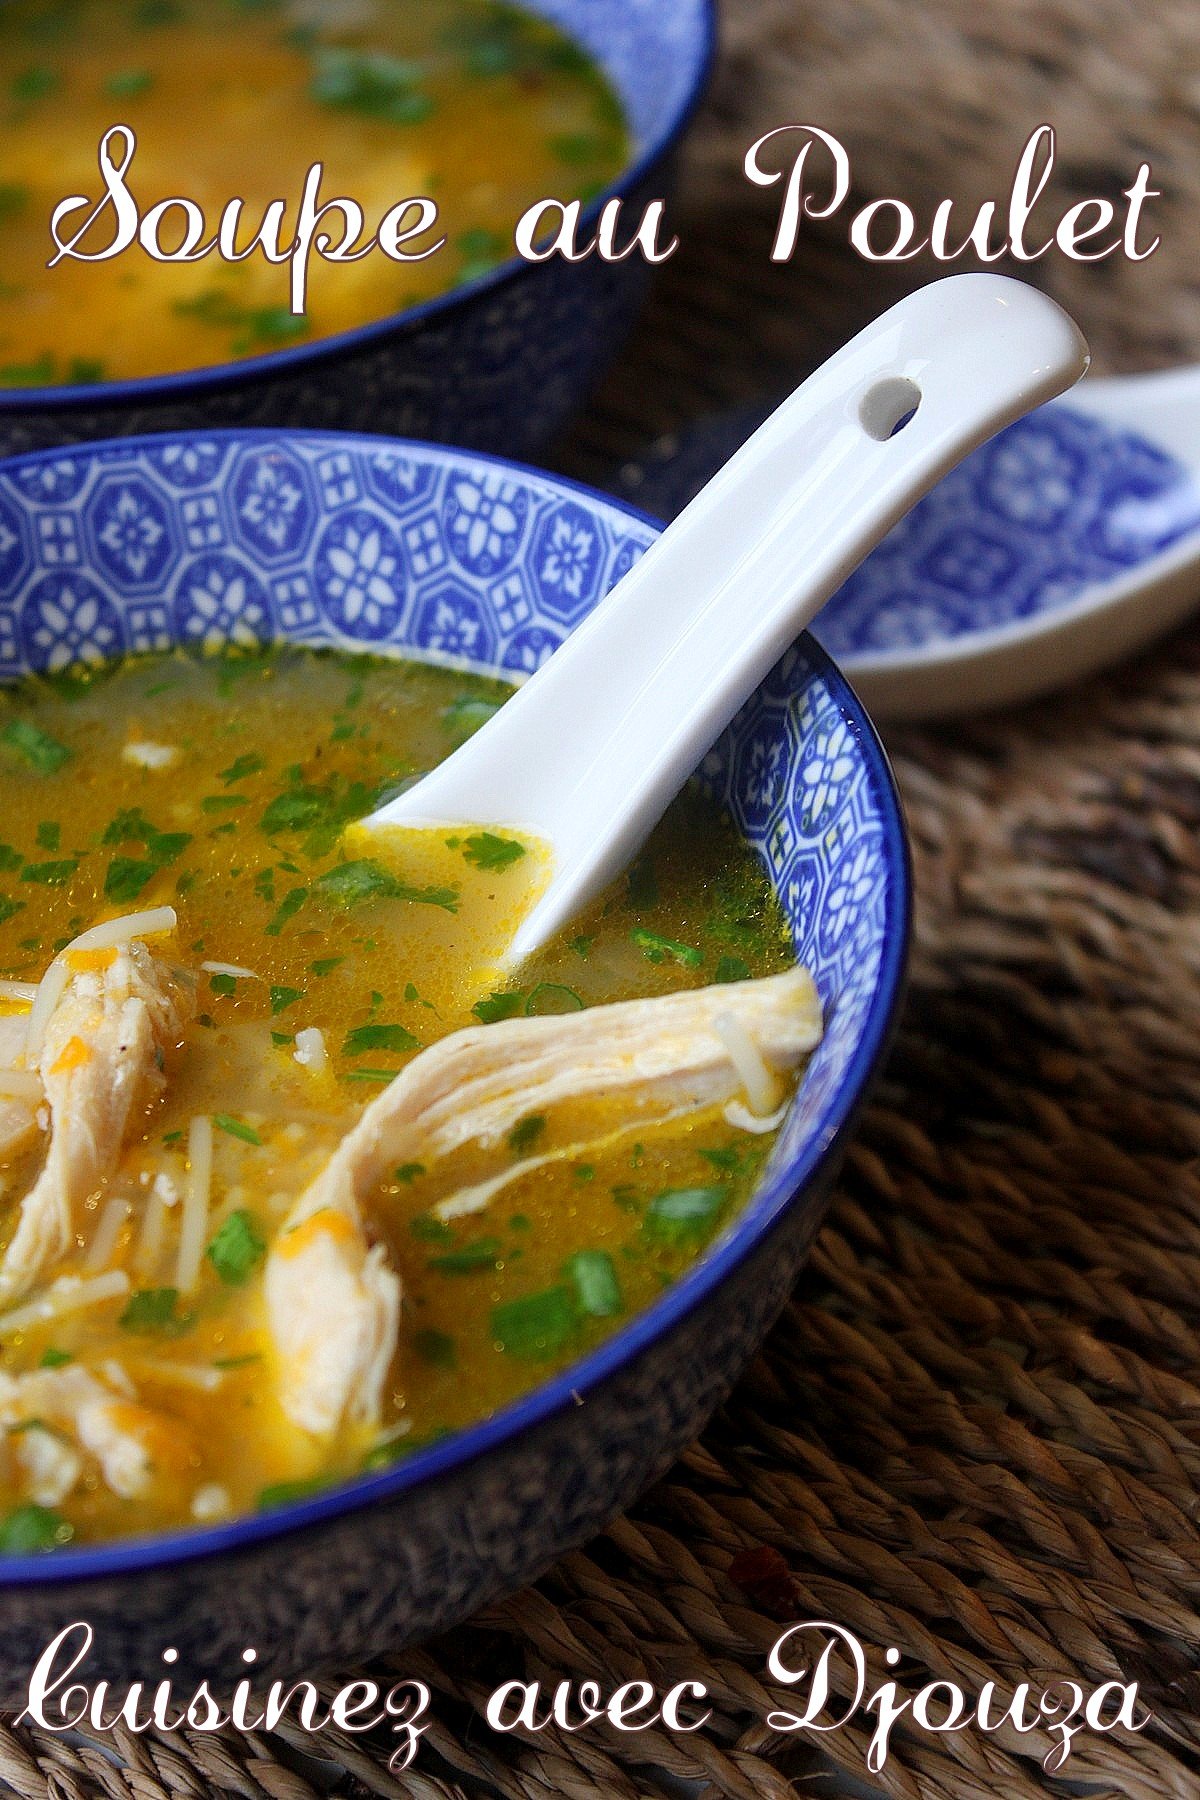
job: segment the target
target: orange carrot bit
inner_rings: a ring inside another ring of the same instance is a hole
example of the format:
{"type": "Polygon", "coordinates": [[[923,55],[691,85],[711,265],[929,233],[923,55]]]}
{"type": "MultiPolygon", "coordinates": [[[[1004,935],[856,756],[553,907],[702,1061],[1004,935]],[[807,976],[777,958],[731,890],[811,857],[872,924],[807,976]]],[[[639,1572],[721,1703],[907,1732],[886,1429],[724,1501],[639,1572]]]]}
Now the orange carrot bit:
{"type": "Polygon", "coordinates": [[[56,1075],[84,1065],[91,1060],[93,1052],[88,1044],[78,1036],[71,1036],[49,1072],[56,1075]]]}
{"type": "Polygon", "coordinates": [[[109,967],[115,959],[117,953],[115,947],[110,946],[103,948],[78,950],[68,952],[67,959],[70,968],[76,972],[100,971],[109,967]]]}

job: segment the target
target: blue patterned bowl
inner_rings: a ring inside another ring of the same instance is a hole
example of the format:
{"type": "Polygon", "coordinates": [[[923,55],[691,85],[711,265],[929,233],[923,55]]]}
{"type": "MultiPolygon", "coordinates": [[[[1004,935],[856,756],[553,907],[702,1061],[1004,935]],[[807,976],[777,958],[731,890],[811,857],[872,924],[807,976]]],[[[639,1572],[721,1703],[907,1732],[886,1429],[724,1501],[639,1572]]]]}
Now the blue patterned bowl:
{"type": "MultiPolygon", "coordinates": [[[[342,1666],[444,1629],[598,1530],[670,1464],[726,1394],[782,1307],[815,1231],[863,1094],[884,1052],[899,1001],[909,922],[909,874],[903,825],[887,762],[860,705],[825,655],[806,637],[788,651],[704,761],[699,776],[764,860],[823,998],[828,1025],[751,1205],[675,1286],[592,1353],[484,1423],[370,1477],[279,1511],[212,1528],[0,1561],[0,1705],[14,1703],[41,1648],[67,1622],[91,1620],[109,1677],[151,1675],[166,1644],[180,1650],[180,1668],[233,1679],[244,1646],[255,1645],[263,1673],[342,1666]]],[[[654,539],[654,524],[611,499],[533,470],[473,453],[368,437],[242,432],[123,440],[0,462],[0,681],[138,650],[281,639],[366,650],[386,645],[492,672],[526,673],[537,666],[654,539]]]]}
{"type": "MultiPolygon", "coordinates": [[[[0,388],[0,455],[100,437],[179,429],[266,425],[394,432],[521,455],[545,441],[581,401],[624,338],[644,293],[647,265],[637,255],[619,263],[511,260],[477,279],[423,304],[353,330],[243,361],[157,377],[71,388],[0,388]]],[[[669,194],[675,152],[705,84],[715,45],[715,0],[521,0],[530,10],[558,24],[597,60],[623,102],[634,142],[633,161],[613,185],[584,208],[583,222],[593,224],[607,198],[623,195],[627,218],[636,219],[648,200],[669,194]]]]}

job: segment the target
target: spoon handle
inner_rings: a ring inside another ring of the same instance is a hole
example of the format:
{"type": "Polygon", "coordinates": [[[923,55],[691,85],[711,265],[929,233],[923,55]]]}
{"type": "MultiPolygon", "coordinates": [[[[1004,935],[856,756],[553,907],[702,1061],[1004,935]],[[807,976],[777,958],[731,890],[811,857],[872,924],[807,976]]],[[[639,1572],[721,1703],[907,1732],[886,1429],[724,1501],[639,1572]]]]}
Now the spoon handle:
{"type": "Polygon", "coordinates": [[[627,863],[705,752],[799,631],[898,518],[958,460],[996,430],[1073,383],[1087,367],[1087,347],[1067,315],[1037,290],[1002,277],[972,273],[929,284],[890,309],[826,362],[766,421],[544,665],[475,737],[371,822],[411,825],[468,821],[525,830],[550,842],[556,854],[553,880],[513,941],[514,960],[548,937],[627,863]]]}

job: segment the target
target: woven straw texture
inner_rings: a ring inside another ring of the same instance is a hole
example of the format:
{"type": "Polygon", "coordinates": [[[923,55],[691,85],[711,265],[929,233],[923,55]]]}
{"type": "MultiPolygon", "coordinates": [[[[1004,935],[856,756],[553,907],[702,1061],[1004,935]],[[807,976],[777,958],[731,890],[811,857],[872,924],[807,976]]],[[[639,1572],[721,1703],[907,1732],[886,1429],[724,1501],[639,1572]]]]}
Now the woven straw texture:
{"type": "MultiPolygon", "coordinates": [[[[1200,1793],[1200,889],[1200,628],[1190,628],[1139,664],[1060,701],[956,728],[889,735],[914,839],[918,903],[912,987],[900,1037],[805,1276],[765,1352],[704,1438],[634,1512],[531,1589],[395,1666],[432,1686],[436,1720],[411,1771],[388,1773],[389,1743],[323,1734],[63,1738],[0,1726],[0,1783],[24,1800],[316,1799],[316,1795],[651,1800],[685,1791],[742,1800],[828,1790],[810,1749],[769,1733],[766,1654],[784,1622],[815,1616],[841,1622],[867,1646],[874,1685],[894,1644],[905,1692],[941,1676],[967,1689],[1135,1678],[1155,1720],[1143,1734],[1080,1735],[1064,1776],[1099,1796],[1162,1800],[1200,1793]],[[697,1736],[591,1730],[498,1737],[475,1710],[499,1681],[515,1676],[705,1681],[715,1714],[697,1736]]],[[[727,9],[727,55],[692,155],[680,253],[667,267],[635,345],[558,458],[573,474],[608,478],[657,434],[780,388],[898,292],[899,283],[848,255],[836,224],[787,269],[769,267],[770,212],[735,175],[754,129],[809,116],[852,143],[865,190],[920,196],[988,189],[1034,123],[1053,117],[1088,189],[1125,185],[1133,145],[1170,181],[1174,239],[1141,268],[1038,266],[1119,367],[1200,354],[1200,302],[1182,260],[1200,178],[1195,8],[1013,4],[1000,11],[935,0],[918,10],[884,0],[746,0],[727,9]]],[[[1069,1789],[1041,1769],[1049,1738],[969,1730],[939,1737],[898,1727],[876,1787],[903,1800],[1019,1800],[1069,1789]]],[[[824,1764],[861,1780],[871,1717],[823,1739],[824,1764]]]]}

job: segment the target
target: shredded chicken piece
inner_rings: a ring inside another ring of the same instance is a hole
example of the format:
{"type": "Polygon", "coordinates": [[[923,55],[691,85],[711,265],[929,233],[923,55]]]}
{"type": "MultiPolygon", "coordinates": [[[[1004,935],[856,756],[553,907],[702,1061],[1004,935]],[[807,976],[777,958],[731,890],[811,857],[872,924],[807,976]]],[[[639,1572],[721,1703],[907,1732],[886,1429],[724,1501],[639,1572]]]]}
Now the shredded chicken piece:
{"type": "Polygon", "coordinates": [[[383,1245],[369,1245],[359,1208],[351,1196],[330,1203],[317,1182],[298,1199],[271,1248],[265,1274],[266,1307],[280,1372],[280,1400],[290,1421],[317,1437],[331,1437],[343,1423],[373,1425],[378,1421],[384,1384],[398,1338],[401,1291],[399,1278],[389,1265],[383,1245]]]}
{"type": "Polygon", "coordinates": [[[427,1168],[467,1143],[504,1150],[507,1135],[522,1118],[589,1095],[635,1107],[647,1124],[729,1102],[743,1089],[722,1028],[731,1017],[783,1085],[821,1037],[821,1005],[807,970],[796,968],[779,976],[593,1008],[568,1015],[514,1019],[458,1031],[418,1055],[371,1105],[294,1207],[270,1252],[266,1273],[267,1318],[278,1357],[281,1403],[292,1421],[317,1434],[333,1433],[345,1419],[375,1423],[398,1328],[399,1282],[378,1246],[369,1249],[363,1205],[396,1164],[418,1160],[427,1168]]]}
{"type": "Polygon", "coordinates": [[[0,1428],[7,1436],[8,1451],[23,1489],[38,1505],[57,1506],[76,1485],[83,1471],[85,1454],[95,1459],[105,1484],[119,1497],[133,1499],[144,1496],[159,1480],[184,1472],[195,1452],[185,1426],[145,1406],[80,1364],[10,1376],[0,1372],[0,1428]]]}
{"type": "Polygon", "coordinates": [[[113,1175],[130,1126],[163,1088],[165,1054],[179,1043],[191,1006],[191,987],[141,943],[133,940],[116,950],[106,967],[79,972],[71,980],[49,1019],[37,1065],[49,1107],[51,1139],[43,1169],[22,1203],[16,1229],[0,1264],[0,1302],[27,1292],[40,1276],[75,1245],[84,1203],[113,1175]]]}

